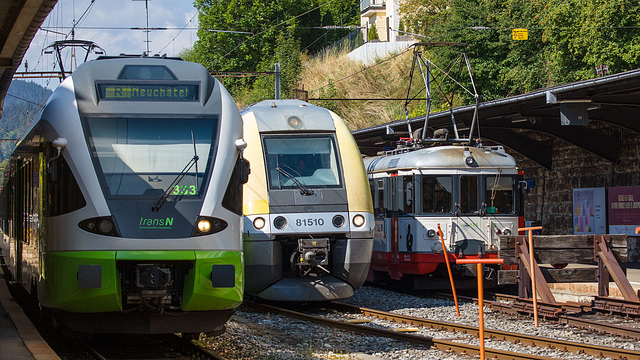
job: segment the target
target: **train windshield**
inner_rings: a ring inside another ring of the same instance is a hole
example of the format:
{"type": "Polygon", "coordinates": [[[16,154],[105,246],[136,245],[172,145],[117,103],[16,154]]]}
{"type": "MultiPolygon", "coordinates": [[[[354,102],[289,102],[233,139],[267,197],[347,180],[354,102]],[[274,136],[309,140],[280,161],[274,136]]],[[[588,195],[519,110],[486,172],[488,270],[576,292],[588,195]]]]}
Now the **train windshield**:
{"type": "Polygon", "coordinates": [[[510,214],[514,213],[514,209],[515,203],[514,199],[515,187],[516,182],[513,176],[497,175],[499,176],[487,176],[485,180],[485,201],[487,205],[486,213],[491,214],[510,214]]]}
{"type": "Polygon", "coordinates": [[[284,189],[299,188],[298,182],[307,188],[328,188],[341,186],[341,176],[334,135],[298,135],[296,136],[265,136],[263,139],[270,189],[284,189]]]}
{"type": "Polygon", "coordinates": [[[452,202],[453,180],[451,176],[422,176],[422,212],[427,213],[440,213],[449,215],[452,210],[452,202]]]}
{"type": "Polygon", "coordinates": [[[168,190],[170,196],[193,197],[202,194],[206,177],[212,166],[213,153],[215,152],[217,123],[216,119],[172,118],[90,118],[87,122],[89,129],[89,140],[94,160],[98,165],[107,194],[112,197],[137,197],[157,199],[168,190]],[[185,175],[179,182],[172,184],[183,171],[185,175]],[[194,163],[193,158],[197,155],[198,160],[194,163]]]}

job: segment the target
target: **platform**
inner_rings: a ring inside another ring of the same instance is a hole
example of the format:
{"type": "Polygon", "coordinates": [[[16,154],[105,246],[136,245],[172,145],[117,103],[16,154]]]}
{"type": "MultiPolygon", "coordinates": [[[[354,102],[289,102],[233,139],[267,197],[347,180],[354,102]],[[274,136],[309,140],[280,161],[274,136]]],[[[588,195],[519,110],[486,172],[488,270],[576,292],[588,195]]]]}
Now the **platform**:
{"type": "Polygon", "coordinates": [[[25,360],[29,359],[44,360],[58,360],[60,359],[39,334],[35,327],[12,297],[5,281],[4,272],[0,269],[0,360],[25,360]]]}

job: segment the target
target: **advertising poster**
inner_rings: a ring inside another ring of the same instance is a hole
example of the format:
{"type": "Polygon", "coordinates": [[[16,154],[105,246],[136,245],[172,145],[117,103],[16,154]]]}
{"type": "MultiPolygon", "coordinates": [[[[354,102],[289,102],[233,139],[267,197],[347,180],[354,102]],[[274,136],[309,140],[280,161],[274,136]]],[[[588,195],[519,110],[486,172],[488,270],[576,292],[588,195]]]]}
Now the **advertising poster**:
{"type": "Polygon", "coordinates": [[[580,188],[578,189],[573,189],[573,222],[574,234],[606,234],[606,209],[605,188],[580,188]]]}
{"type": "Polygon", "coordinates": [[[609,199],[608,207],[609,215],[609,234],[616,234],[637,235],[640,227],[640,186],[629,186],[627,187],[612,187],[608,189],[609,199]]]}

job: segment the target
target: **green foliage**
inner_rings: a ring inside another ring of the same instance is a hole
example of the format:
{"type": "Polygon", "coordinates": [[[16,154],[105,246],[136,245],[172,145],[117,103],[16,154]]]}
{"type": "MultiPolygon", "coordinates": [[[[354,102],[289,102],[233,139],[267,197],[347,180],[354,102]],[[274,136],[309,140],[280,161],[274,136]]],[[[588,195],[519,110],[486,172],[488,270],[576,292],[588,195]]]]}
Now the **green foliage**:
{"type": "MultiPolygon", "coordinates": [[[[640,3],[628,0],[534,0],[530,1],[508,0],[402,0],[400,7],[404,20],[418,27],[415,31],[430,37],[432,41],[448,41],[469,43],[468,51],[477,87],[484,101],[528,92],[549,86],[596,77],[595,66],[607,64],[611,72],[620,72],[640,67],[640,3]],[[513,40],[511,31],[515,28],[528,28],[528,40],[513,40]]],[[[441,47],[432,49],[430,58],[437,64],[450,64],[460,54],[459,50],[441,47]]],[[[465,95],[467,103],[472,99],[465,95]]]]}
{"type": "Polygon", "coordinates": [[[375,23],[372,23],[368,34],[368,41],[377,40],[379,39],[379,37],[375,23]]]}
{"type": "MultiPolygon", "coordinates": [[[[2,117],[0,119],[0,129],[7,129],[2,131],[2,137],[6,139],[17,139],[23,134],[29,124],[36,116],[42,107],[35,104],[44,104],[51,94],[51,90],[46,89],[35,83],[18,80],[13,80],[8,90],[3,109],[2,117]]],[[[15,141],[5,141],[0,144],[0,160],[8,158],[15,147],[15,141]]]]}
{"type": "MultiPolygon", "coordinates": [[[[296,53],[299,57],[304,50],[312,52],[319,50],[348,33],[349,29],[328,31],[319,27],[327,25],[352,25],[359,24],[359,3],[354,0],[335,0],[322,6],[318,0],[289,0],[267,1],[233,0],[224,1],[216,0],[195,0],[194,5],[199,10],[199,22],[198,39],[191,51],[185,52],[185,59],[201,63],[211,71],[247,71],[272,70],[275,62],[286,63],[287,74],[282,73],[289,88],[290,81],[298,76],[291,72],[302,68],[292,64],[295,60],[284,54],[293,48],[283,41],[281,35],[297,46],[296,53]],[[251,32],[251,34],[211,31],[214,30],[251,32]]],[[[256,78],[234,78],[225,80],[225,85],[233,95],[252,93],[250,89],[256,82],[256,78]]],[[[274,80],[259,79],[257,92],[265,93],[265,84],[274,80]]]]}
{"type": "MultiPolygon", "coordinates": [[[[258,68],[259,71],[274,71],[275,62],[280,64],[280,98],[289,98],[289,97],[299,80],[300,74],[303,68],[299,40],[290,35],[279,34],[276,43],[276,50],[273,57],[263,59],[258,68]]],[[[239,98],[241,103],[248,104],[255,103],[262,100],[275,98],[275,81],[274,76],[260,77],[251,89],[247,89],[239,98]]]]}
{"type": "MultiPolygon", "coordinates": [[[[328,83],[326,88],[319,88],[319,98],[336,98],[338,94],[335,84],[333,79],[329,78],[328,83]]],[[[316,102],[316,105],[330,110],[334,112],[338,112],[338,105],[336,101],[326,100],[321,100],[316,102]]]]}

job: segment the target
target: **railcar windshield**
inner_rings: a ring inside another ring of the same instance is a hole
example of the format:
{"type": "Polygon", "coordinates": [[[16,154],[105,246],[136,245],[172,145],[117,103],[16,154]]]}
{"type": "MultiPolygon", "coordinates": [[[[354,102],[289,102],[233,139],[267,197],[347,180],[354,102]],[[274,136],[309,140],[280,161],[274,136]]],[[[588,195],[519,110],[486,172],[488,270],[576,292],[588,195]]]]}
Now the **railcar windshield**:
{"type": "Polygon", "coordinates": [[[437,213],[450,215],[452,208],[453,180],[451,176],[422,176],[422,213],[437,213]]]}
{"type": "Polygon", "coordinates": [[[464,176],[460,176],[460,211],[464,214],[479,214],[480,211],[479,206],[479,191],[478,193],[479,187],[478,183],[480,178],[477,176],[464,176]]]}
{"type": "Polygon", "coordinates": [[[485,180],[485,196],[487,207],[486,212],[490,214],[510,214],[514,213],[515,203],[515,198],[514,198],[516,182],[514,176],[497,175],[499,176],[487,176],[485,180]]]}
{"type": "Polygon", "coordinates": [[[342,186],[341,174],[334,135],[325,135],[268,136],[263,137],[264,150],[270,189],[289,189],[301,187],[296,182],[308,188],[329,188],[342,186]]]}
{"type": "Polygon", "coordinates": [[[192,197],[202,195],[207,175],[211,171],[217,140],[217,119],[189,118],[173,118],[91,118],[87,120],[89,141],[93,157],[107,195],[111,197],[128,197],[157,198],[161,196],[178,176],[184,171],[185,175],[179,183],[173,185],[169,195],[192,197]],[[187,171],[188,165],[197,153],[198,161],[187,171]]]}

